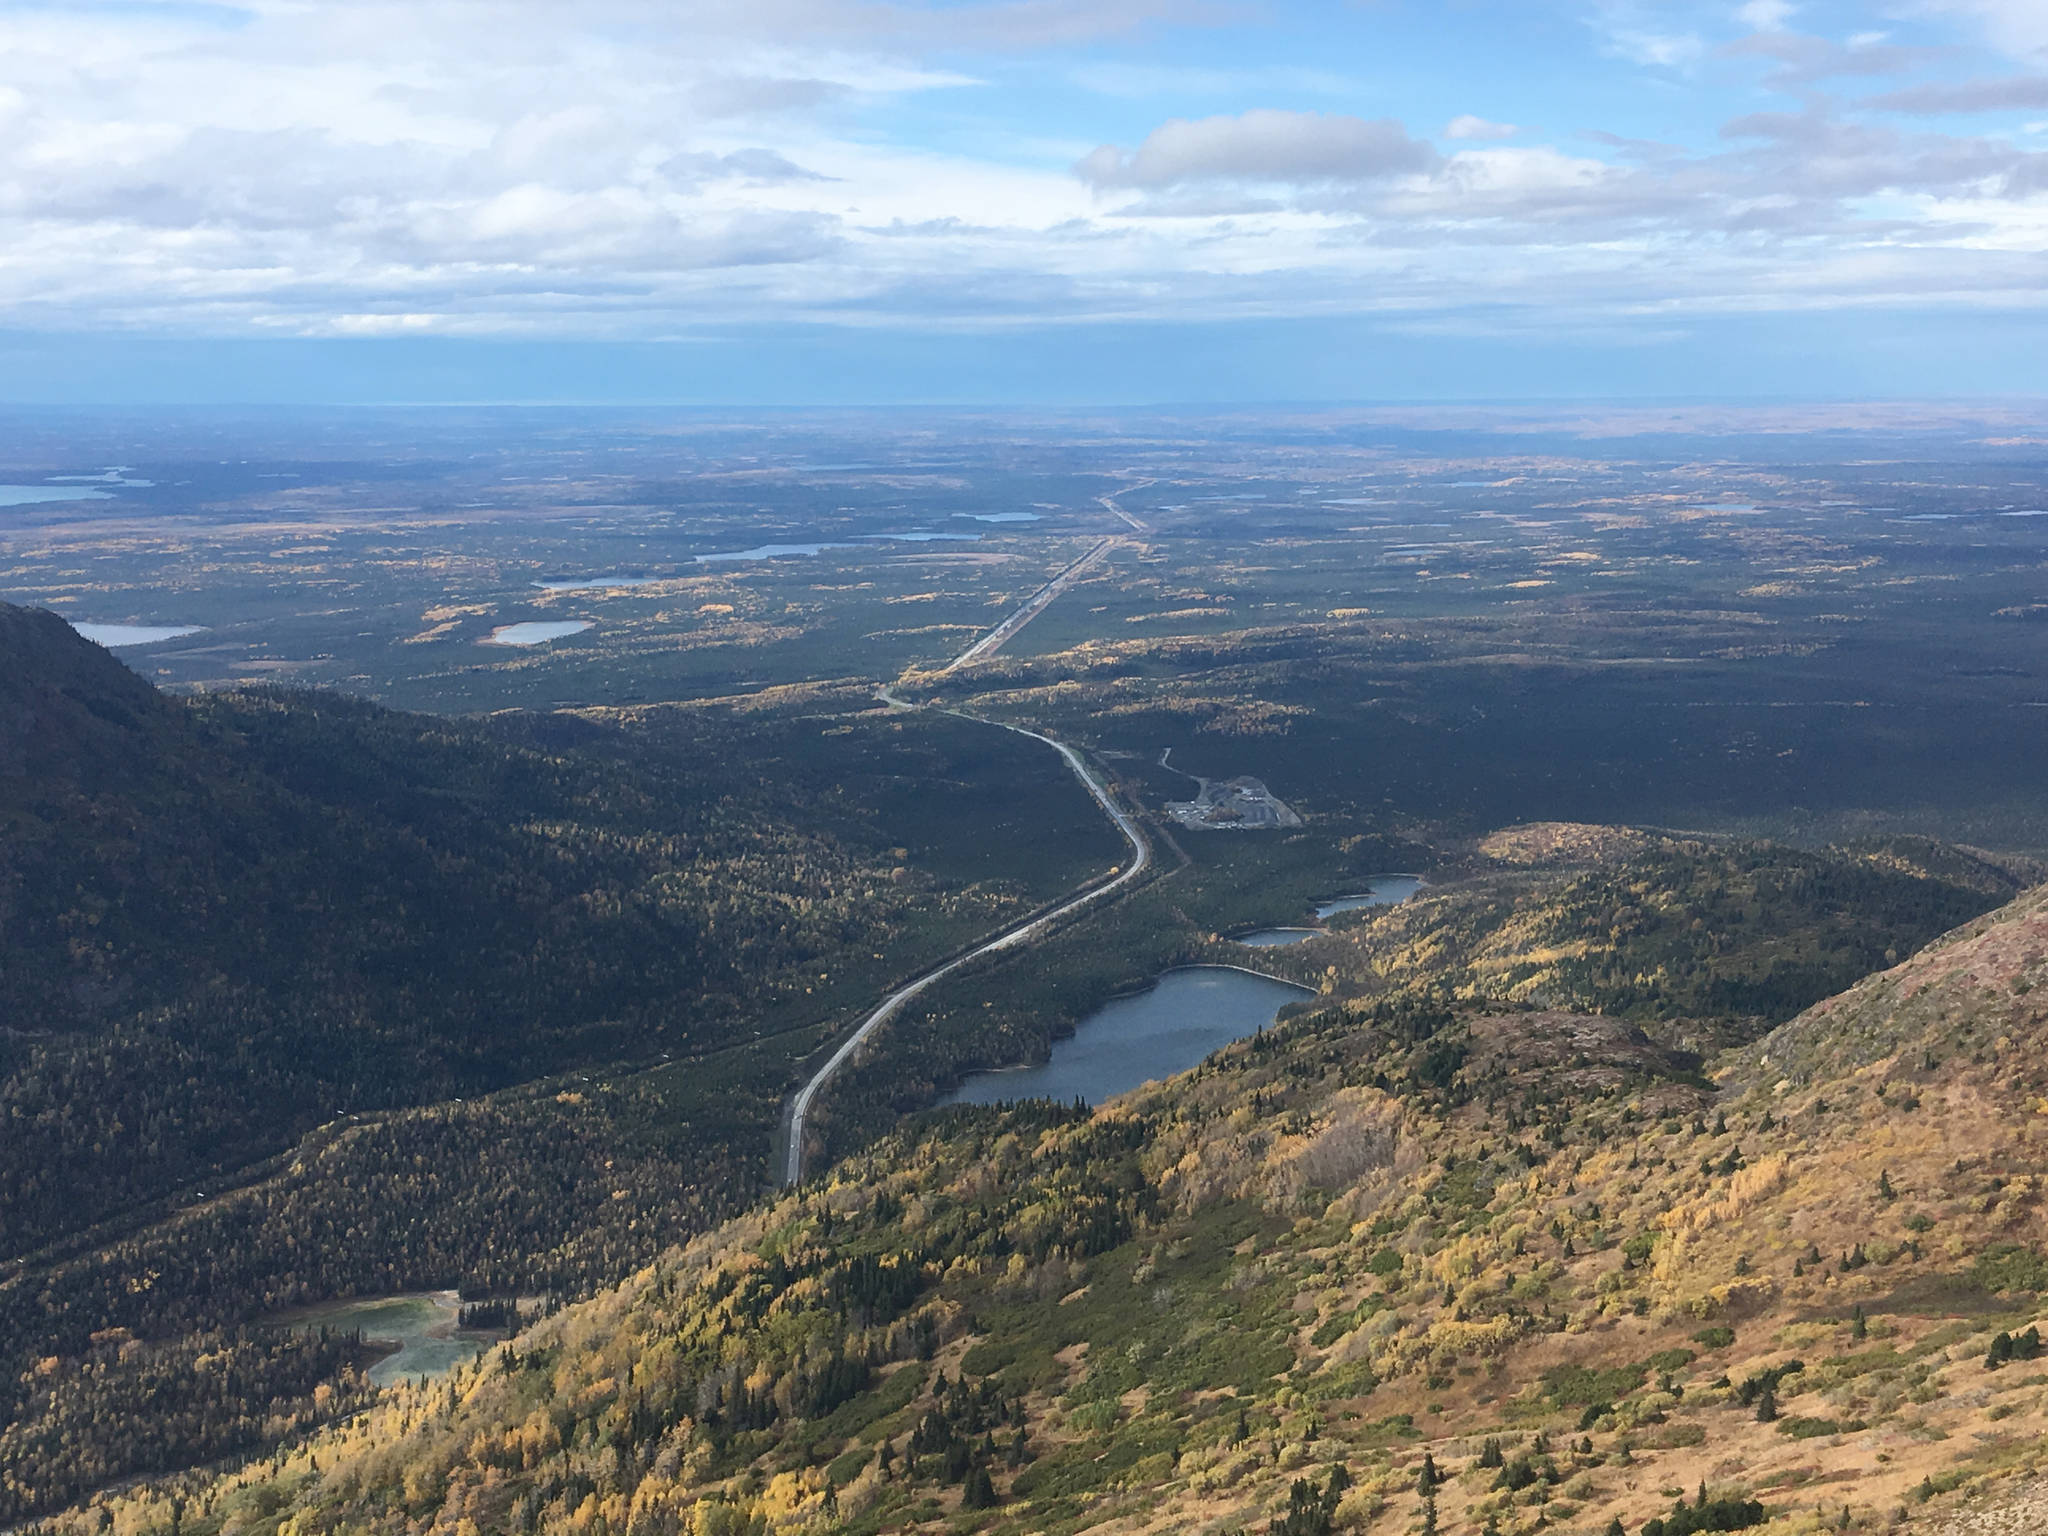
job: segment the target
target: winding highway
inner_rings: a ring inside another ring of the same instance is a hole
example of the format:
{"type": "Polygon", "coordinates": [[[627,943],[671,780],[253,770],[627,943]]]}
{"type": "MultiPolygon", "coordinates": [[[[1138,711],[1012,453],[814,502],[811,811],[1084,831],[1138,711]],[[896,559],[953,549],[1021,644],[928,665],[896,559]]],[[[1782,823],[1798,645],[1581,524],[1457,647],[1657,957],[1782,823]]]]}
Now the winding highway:
{"type": "MultiPolygon", "coordinates": [[[[1130,863],[1056,907],[1007,930],[967,952],[916,977],[887,996],[797,1091],[787,1113],[787,1148],[783,1178],[789,1186],[801,1182],[807,1117],[818,1094],[853,1057],[869,1036],[927,988],[975,960],[1023,945],[1066,917],[1121,890],[1144,875],[1152,864],[1152,849],[1139,824],[1117,804],[1113,796],[1073,748],[1046,735],[1015,725],[960,713],[960,717],[1008,730],[1043,743],[1056,751],[1131,845],[1130,863]]],[[[914,709],[884,686],[878,697],[893,708],[914,709]]]]}
{"type": "MultiPolygon", "coordinates": [[[[1154,862],[1151,846],[1139,824],[1123,808],[1073,748],[1049,736],[1025,727],[946,709],[958,718],[1011,731],[1042,743],[1055,750],[1132,847],[1131,861],[1052,909],[1041,912],[960,955],[917,976],[885,997],[794,1094],[785,1113],[786,1148],[782,1178],[787,1186],[801,1182],[808,1116],[819,1094],[854,1057],[870,1035],[926,989],[975,960],[1026,944],[1066,917],[1121,890],[1144,876],[1154,862]]],[[[1124,539],[1119,535],[1107,536],[1034,593],[1004,621],[969,646],[940,671],[948,673],[993,654],[1124,539]]],[[[883,685],[876,696],[892,710],[921,708],[896,696],[891,685],[883,685]]],[[[1116,505],[1112,497],[1102,497],[1101,504],[1141,532],[1145,526],[1116,505]]]]}

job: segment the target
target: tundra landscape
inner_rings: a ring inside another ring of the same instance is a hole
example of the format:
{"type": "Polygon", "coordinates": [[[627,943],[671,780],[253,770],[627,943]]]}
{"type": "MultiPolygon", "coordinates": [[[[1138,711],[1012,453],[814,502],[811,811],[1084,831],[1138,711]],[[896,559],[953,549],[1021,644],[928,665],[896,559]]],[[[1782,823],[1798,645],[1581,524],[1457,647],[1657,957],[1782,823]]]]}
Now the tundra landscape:
{"type": "Polygon", "coordinates": [[[889,418],[455,412],[428,420],[79,417],[60,457],[15,455],[0,538],[0,996],[5,998],[0,1519],[43,1536],[305,1536],[309,1533],[1345,1532],[2029,1531],[2048,1518],[2048,1244],[2041,1190],[2048,1135],[2048,526],[2038,422],[2012,411],[1482,413],[1429,423],[1395,411],[889,418]]]}

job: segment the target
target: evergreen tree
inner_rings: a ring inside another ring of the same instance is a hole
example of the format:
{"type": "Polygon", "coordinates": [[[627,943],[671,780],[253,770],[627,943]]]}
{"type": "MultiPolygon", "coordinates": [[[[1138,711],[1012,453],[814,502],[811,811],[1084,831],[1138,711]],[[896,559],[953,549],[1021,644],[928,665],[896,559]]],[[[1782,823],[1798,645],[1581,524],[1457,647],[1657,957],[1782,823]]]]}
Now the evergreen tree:
{"type": "Polygon", "coordinates": [[[979,1510],[993,1508],[997,1502],[997,1497],[991,1476],[984,1466],[976,1465],[968,1474],[964,1488],[961,1504],[962,1509],[979,1510]]]}

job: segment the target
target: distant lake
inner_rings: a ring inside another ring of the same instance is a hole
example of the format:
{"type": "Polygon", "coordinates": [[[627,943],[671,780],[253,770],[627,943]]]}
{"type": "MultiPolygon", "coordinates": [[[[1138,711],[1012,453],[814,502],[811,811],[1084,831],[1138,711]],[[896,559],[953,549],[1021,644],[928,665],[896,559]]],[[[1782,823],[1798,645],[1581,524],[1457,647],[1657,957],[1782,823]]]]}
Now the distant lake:
{"type": "Polygon", "coordinates": [[[1419,877],[1408,875],[1374,876],[1363,892],[1334,899],[1318,905],[1314,914],[1319,918],[1326,918],[1340,913],[1374,907],[1397,905],[1408,900],[1418,892],[1423,882],[1419,877]]]}
{"type": "Polygon", "coordinates": [[[385,1388],[404,1378],[439,1378],[483,1351],[485,1344],[480,1338],[456,1336],[460,1306],[455,1291],[409,1294],[341,1302],[290,1315],[286,1320],[295,1331],[312,1331],[324,1326],[337,1334],[360,1330],[366,1341],[389,1344],[394,1351],[375,1363],[367,1373],[372,1384],[385,1388]]]}
{"type": "Polygon", "coordinates": [[[1233,938],[1232,942],[1251,948],[1282,947],[1303,942],[1325,931],[1317,928],[1299,927],[1282,927],[1256,931],[1233,938]]]}
{"type": "Polygon", "coordinates": [[[699,563],[707,563],[752,560],[792,556],[813,556],[826,549],[839,549],[856,547],[845,543],[822,541],[808,543],[760,545],[747,550],[718,552],[697,555],[693,558],[699,563]]]}
{"type": "Polygon", "coordinates": [[[113,499],[108,491],[77,485],[22,485],[0,484],[0,507],[50,502],[81,501],[113,499]]]}
{"type": "Polygon", "coordinates": [[[905,542],[975,541],[984,537],[979,533],[939,532],[930,531],[912,531],[875,534],[866,537],[905,542]]]}
{"type": "Polygon", "coordinates": [[[1190,1069],[1220,1048],[1270,1025],[1283,1006],[1315,994],[1305,987],[1223,967],[1189,967],[1168,972],[1143,994],[1112,1000],[1081,1021],[1073,1037],[1054,1043],[1048,1064],[972,1074],[945,1102],[984,1104],[1033,1098],[1098,1103],[1144,1084],[1190,1069]]]}
{"type": "Polygon", "coordinates": [[[206,627],[197,625],[155,626],[91,623],[67,621],[84,638],[110,648],[149,644],[180,638],[201,632],[206,627]]]}
{"type": "Polygon", "coordinates": [[[1040,514],[1031,512],[1003,512],[999,513],[957,513],[953,516],[995,524],[1035,522],[1041,520],[1040,514]]]}
{"type": "Polygon", "coordinates": [[[529,621],[496,627],[488,638],[478,643],[514,646],[529,646],[587,631],[594,627],[590,621],[529,621]]]}
{"type": "Polygon", "coordinates": [[[530,585],[551,592],[568,592],[640,587],[652,584],[659,578],[619,576],[535,581],[530,585]]]}
{"type": "Polygon", "coordinates": [[[154,486],[154,481],[129,476],[125,466],[115,466],[97,475],[60,475],[48,477],[52,484],[100,485],[123,486],[137,488],[148,488],[154,486]]]}

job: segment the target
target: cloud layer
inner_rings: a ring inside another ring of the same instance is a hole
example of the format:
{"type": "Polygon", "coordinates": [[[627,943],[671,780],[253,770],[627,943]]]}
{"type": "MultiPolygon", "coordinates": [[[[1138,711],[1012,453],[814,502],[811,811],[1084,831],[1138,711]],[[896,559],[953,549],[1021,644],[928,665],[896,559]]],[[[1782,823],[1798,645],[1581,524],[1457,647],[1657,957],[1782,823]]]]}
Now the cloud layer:
{"type": "Polygon", "coordinates": [[[1829,33],[1808,20],[1818,5],[1553,0],[1578,53],[1529,69],[1443,69],[1457,96],[1401,83],[1419,73],[1372,53],[1376,37],[1458,64],[1452,26],[1396,1],[1360,10],[1354,50],[1319,48],[1236,9],[1184,0],[696,0],[686,8],[648,0],[251,0],[241,5],[8,6],[0,14],[0,321],[17,330],[199,335],[676,337],[735,322],[950,328],[1114,319],[1378,313],[1452,327],[1511,310],[1572,325],[1775,308],[2033,307],[2048,290],[2048,136],[2027,118],[2048,110],[2048,9],[2035,0],[1897,0],[1882,32],[1829,33]]]}

